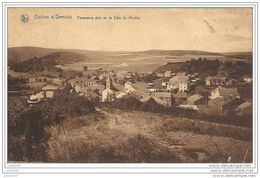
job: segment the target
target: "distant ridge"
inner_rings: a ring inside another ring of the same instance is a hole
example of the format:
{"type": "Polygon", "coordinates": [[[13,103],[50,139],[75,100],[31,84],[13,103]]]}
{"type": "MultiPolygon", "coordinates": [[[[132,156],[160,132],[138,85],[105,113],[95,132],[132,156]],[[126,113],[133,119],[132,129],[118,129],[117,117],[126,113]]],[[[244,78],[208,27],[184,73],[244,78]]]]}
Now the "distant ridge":
{"type": "MultiPolygon", "coordinates": [[[[85,63],[106,63],[117,64],[109,67],[117,66],[121,66],[116,68],[121,71],[123,67],[127,67],[128,70],[137,70],[142,71],[146,68],[148,71],[147,63],[151,71],[152,70],[163,64],[167,63],[171,64],[172,62],[185,61],[193,59],[198,59],[199,57],[206,58],[210,60],[218,59],[224,61],[230,61],[239,60],[246,61],[251,64],[252,60],[252,52],[243,52],[223,53],[207,52],[203,51],[189,50],[158,50],[136,51],[92,51],[88,50],[66,49],[53,49],[49,48],[35,47],[26,46],[24,47],[14,47],[8,48],[8,65],[12,65],[35,58],[40,59],[46,58],[45,56],[59,52],[77,54],[86,56],[83,59],[85,63]],[[128,64],[123,66],[122,64],[128,64]]],[[[72,55],[65,60],[70,60],[70,64],[79,61],[75,59],[79,58],[72,55]]],[[[52,57],[49,59],[53,59],[53,55],[52,57]]]]}

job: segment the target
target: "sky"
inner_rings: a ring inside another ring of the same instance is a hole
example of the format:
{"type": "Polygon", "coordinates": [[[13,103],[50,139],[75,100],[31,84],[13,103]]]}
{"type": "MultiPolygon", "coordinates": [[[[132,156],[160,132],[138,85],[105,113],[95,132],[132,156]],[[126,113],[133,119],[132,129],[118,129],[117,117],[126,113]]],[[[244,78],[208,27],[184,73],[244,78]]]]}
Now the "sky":
{"type": "Polygon", "coordinates": [[[233,52],[252,51],[252,8],[8,8],[8,47],[32,46],[50,48],[75,49],[111,51],[140,51],[157,49],[160,50],[198,50],[212,52],[233,52]],[[51,17],[57,14],[60,16],[71,16],[73,19],[51,19],[51,17]],[[28,22],[22,22],[20,18],[22,14],[27,14],[29,18],[28,22]],[[80,19],[77,17],[101,17],[101,19],[80,19]],[[49,16],[50,19],[38,19],[40,15],[45,16],[49,16]],[[121,20],[114,17],[126,17],[126,19],[121,20]],[[106,17],[109,19],[102,19],[106,17]]]}

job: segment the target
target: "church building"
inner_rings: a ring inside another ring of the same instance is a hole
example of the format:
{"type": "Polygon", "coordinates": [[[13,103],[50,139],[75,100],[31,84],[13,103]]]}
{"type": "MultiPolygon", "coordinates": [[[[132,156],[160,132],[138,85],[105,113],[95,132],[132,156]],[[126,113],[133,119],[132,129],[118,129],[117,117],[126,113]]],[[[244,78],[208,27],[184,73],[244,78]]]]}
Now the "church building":
{"type": "Polygon", "coordinates": [[[112,79],[111,78],[109,74],[108,77],[106,81],[106,88],[102,93],[102,102],[107,102],[114,101],[116,94],[115,96],[115,91],[112,89],[113,85],[112,79]]]}

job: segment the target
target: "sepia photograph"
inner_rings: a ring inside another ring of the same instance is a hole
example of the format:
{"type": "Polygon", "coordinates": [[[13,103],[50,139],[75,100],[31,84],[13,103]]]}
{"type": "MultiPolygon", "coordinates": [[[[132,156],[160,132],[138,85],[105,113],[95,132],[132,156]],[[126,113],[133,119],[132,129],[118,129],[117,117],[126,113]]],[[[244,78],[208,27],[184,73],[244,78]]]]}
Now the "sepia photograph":
{"type": "Polygon", "coordinates": [[[173,7],[166,8],[158,7],[113,7],[109,8],[99,7],[8,7],[7,12],[7,151],[7,163],[213,163],[253,163],[254,157],[253,136],[254,132],[253,121],[253,84],[254,80],[253,69],[253,9],[249,7],[201,7],[197,8],[173,7]]]}

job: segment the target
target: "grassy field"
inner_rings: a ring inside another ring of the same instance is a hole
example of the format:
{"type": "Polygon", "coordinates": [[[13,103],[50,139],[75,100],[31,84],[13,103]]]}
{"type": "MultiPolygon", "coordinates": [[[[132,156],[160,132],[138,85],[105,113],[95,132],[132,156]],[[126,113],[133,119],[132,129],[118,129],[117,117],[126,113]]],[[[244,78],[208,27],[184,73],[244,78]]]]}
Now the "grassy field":
{"type": "Polygon", "coordinates": [[[252,130],[248,128],[239,127],[228,125],[206,122],[208,121],[195,121],[190,119],[150,113],[144,112],[124,112],[117,110],[107,112],[103,108],[101,113],[96,113],[78,117],[67,117],[61,125],[52,126],[49,130],[51,136],[48,142],[48,160],[51,162],[93,162],[97,163],[116,162],[127,162],[131,163],[154,162],[160,163],[164,162],[179,163],[200,163],[227,162],[227,158],[231,156],[231,162],[235,163],[248,162],[252,162],[252,130]]]}

